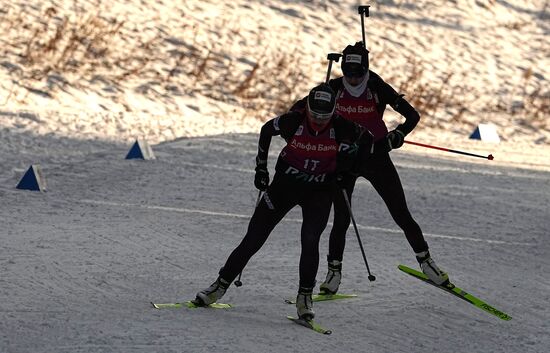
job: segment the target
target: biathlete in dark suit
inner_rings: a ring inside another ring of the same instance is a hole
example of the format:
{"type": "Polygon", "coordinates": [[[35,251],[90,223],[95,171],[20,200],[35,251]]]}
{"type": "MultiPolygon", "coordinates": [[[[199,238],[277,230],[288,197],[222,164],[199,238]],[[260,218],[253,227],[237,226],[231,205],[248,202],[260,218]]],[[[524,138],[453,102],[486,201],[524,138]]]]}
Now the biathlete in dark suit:
{"type": "MultiPolygon", "coordinates": [[[[393,219],[402,230],[414,252],[423,272],[434,282],[440,284],[448,281],[448,275],[439,269],[431,257],[421,229],[409,211],[400,179],[388,152],[402,146],[406,135],[412,131],[419,121],[420,117],[416,110],[399,94],[377,74],[369,69],[368,52],[361,41],[344,49],[341,66],[344,76],[336,79],[330,80],[329,84],[336,93],[336,112],[346,119],[354,122],[369,130],[374,136],[374,153],[361,146],[353,173],[346,176],[344,182],[339,185],[345,189],[350,201],[358,177],[362,176],[370,182],[386,204],[393,219]],[[405,122],[389,132],[382,117],[388,104],[405,118],[405,122]]],[[[350,216],[340,189],[336,188],[334,199],[334,224],[330,234],[328,259],[328,272],[325,280],[320,286],[320,291],[329,294],[337,293],[342,275],[342,264],[346,232],[350,224],[350,216]]],[[[292,106],[291,111],[301,111],[305,109],[307,99],[303,98],[292,106]]]]}
{"type": "Polygon", "coordinates": [[[265,192],[250,221],[247,232],[241,242],[233,251],[220,271],[217,280],[209,287],[197,293],[196,302],[205,305],[213,303],[221,298],[230,284],[244,268],[250,259],[263,245],[274,228],[292,208],[298,205],[302,208],[301,249],[299,268],[299,286],[296,304],[299,318],[314,318],[312,306],[312,295],[319,263],[319,239],[327,224],[332,203],[332,190],[335,177],[341,170],[342,161],[346,160],[355,143],[372,147],[372,135],[358,125],[343,118],[335,113],[335,93],[327,84],[322,84],[311,90],[305,102],[305,109],[285,114],[266,122],[261,129],[256,164],[255,187],[265,192]],[[267,167],[268,152],[272,137],[281,135],[287,143],[280,153],[276,165],[273,181],[269,185],[269,175],[267,167]]]}

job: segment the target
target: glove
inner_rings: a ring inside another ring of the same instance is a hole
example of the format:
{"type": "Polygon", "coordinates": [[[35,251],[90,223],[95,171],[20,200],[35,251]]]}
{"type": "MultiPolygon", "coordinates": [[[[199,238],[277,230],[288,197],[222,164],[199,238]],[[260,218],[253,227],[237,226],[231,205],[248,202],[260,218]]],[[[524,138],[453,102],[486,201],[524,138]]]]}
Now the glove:
{"type": "Polygon", "coordinates": [[[255,169],[256,173],[255,172],[254,184],[257,189],[261,191],[265,191],[267,188],[269,184],[269,173],[267,169],[267,165],[265,164],[258,164],[255,169]]]}
{"type": "Polygon", "coordinates": [[[358,177],[350,173],[343,172],[336,174],[335,182],[337,186],[341,189],[343,189],[347,190],[351,183],[355,184],[354,183],[354,179],[358,177]]]}
{"type": "Polygon", "coordinates": [[[390,150],[399,148],[403,145],[405,137],[405,134],[401,131],[402,130],[394,129],[387,134],[386,139],[388,143],[389,149],[390,150]]]}
{"type": "Polygon", "coordinates": [[[352,170],[355,164],[359,148],[359,145],[355,144],[351,144],[341,143],[338,151],[337,156],[336,173],[339,174],[352,170]]]}

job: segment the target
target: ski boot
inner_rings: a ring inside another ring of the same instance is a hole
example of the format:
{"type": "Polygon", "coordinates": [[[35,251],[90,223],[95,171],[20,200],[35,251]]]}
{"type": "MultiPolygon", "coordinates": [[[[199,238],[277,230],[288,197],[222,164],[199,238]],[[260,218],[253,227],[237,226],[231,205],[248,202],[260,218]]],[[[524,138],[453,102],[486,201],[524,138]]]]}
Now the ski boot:
{"type": "Polygon", "coordinates": [[[300,287],[298,293],[296,300],[297,313],[299,318],[308,321],[314,318],[315,314],[313,310],[313,306],[312,295],[313,287],[306,288],[304,287],[300,287]]]}
{"type": "Polygon", "coordinates": [[[336,294],[338,290],[341,281],[342,273],[341,275],[342,266],[342,262],[337,260],[328,260],[328,270],[327,275],[325,281],[321,284],[319,289],[321,294],[329,295],[330,294],[336,294]]]}
{"type": "Polygon", "coordinates": [[[230,284],[230,283],[226,281],[222,278],[218,277],[216,281],[211,285],[207,288],[197,293],[196,298],[194,302],[198,305],[205,306],[209,305],[218,301],[225,293],[230,284]]]}
{"type": "Polygon", "coordinates": [[[416,258],[420,265],[422,272],[433,282],[438,285],[445,285],[449,284],[449,278],[448,274],[442,271],[435,263],[433,259],[432,259],[428,250],[422,252],[416,253],[416,258]]]}

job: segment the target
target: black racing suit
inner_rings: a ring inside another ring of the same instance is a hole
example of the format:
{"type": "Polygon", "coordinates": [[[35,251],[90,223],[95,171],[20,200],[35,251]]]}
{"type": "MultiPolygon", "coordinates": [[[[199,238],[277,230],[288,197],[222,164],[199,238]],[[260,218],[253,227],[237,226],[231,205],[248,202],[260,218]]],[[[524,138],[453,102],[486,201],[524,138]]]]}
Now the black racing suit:
{"type": "MultiPolygon", "coordinates": [[[[389,148],[386,139],[387,128],[382,120],[385,107],[389,105],[407,119],[404,123],[396,127],[406,135],[411,132],[418,123],[420,116],[412,106],[388,84],[375,73],[370,70],[367,85],[368,93],[364,97],[372,100],[373,112],[366,108],[354,110],[339,101],[346,93],[342,77],[329,81],[330,86],[337,94],[337,112],[357,112],[354,118],[361,118],[361,112],[369,112],[369,114],[376,114],[375,126],[366,125],[374,134],[374,154],[361,147],[356,162],[353,173],[346,178],[345,188],[350,202],[357,177],[362,176],[370,182],[383,200],[396,224],[402,229],[411,247],[417,253],[428,249],[428,245],[419,226],[411,215],[407,205],[402,185],[398,174],[388,152],[389,148]]],[[[337,260],[342,261],[345,244],[345,235],[350,223],[350,216],[340,189],[336,188],[334,198],[334,224],[330,234],[328,261],[337,260]]],[[[294,104],[290,111],[301,111],[305,109],[305,100],[303,99],[294,104]]],[[[364,126],[358,119],[353,120],[364,126]]],[[[341,114],[346,118],[346,114],[341,114]]]]}
{"type": "MultiPolygon", "coordinates": [[[[314,287],[319,261],[319,251],[318,247],[320,236],[327,224],[332,202],[332,185],[336,170],[328,170],[326,175],[304,172],[288,164],[286,156],[295,150],[289,146],[298,133],[305,134],[304,130],[311,134],[311,143],[315,144],[315,135],[324,132],[316,132],[308,126],[306,112],[290,112],[269,121],[262,127],[259,142],[257,161],[267,161],[268,152],[272,136],[280,135],[287,141],[287,145],[279,156],[274,177],[263,196],[250,221],[247,232],[241,242],[233,251],[220,271],[220,277],[231,283],[244,268],[249,260],[263,245],[274,228],[295,205],[301,206],[303,219],[301,231],[300,287],[309,288],[314,287]]],[[[330,129],[330,134],[339,145],[355,141],[368,145],[372,144],[372,135],[366,133],[357,125],[335,115],[329,125],[323,131],[330,129]]],[[[316,153],[303,148],[301,155],[308,158],[316,153]]],[[[332,156],[324,162],[332,165],[332,156]]]]}

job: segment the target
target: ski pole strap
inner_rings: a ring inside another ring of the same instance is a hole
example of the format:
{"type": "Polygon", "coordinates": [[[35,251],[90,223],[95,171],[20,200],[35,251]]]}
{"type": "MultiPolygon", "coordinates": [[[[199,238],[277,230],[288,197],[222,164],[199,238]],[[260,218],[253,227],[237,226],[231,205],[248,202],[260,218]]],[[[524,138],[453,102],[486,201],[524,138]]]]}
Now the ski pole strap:
{"type": "Polygon", "coordinates": [[[410,144],[419,146],[429,148],[435,149],[447,152],[455,153],[459,154],[464,155],[481,158],[491,160],[495,159],[491,153],[487,156],[472,153],[456,150],[426,144],[410,141],[405,140],[404,142],[410,144]]]}

